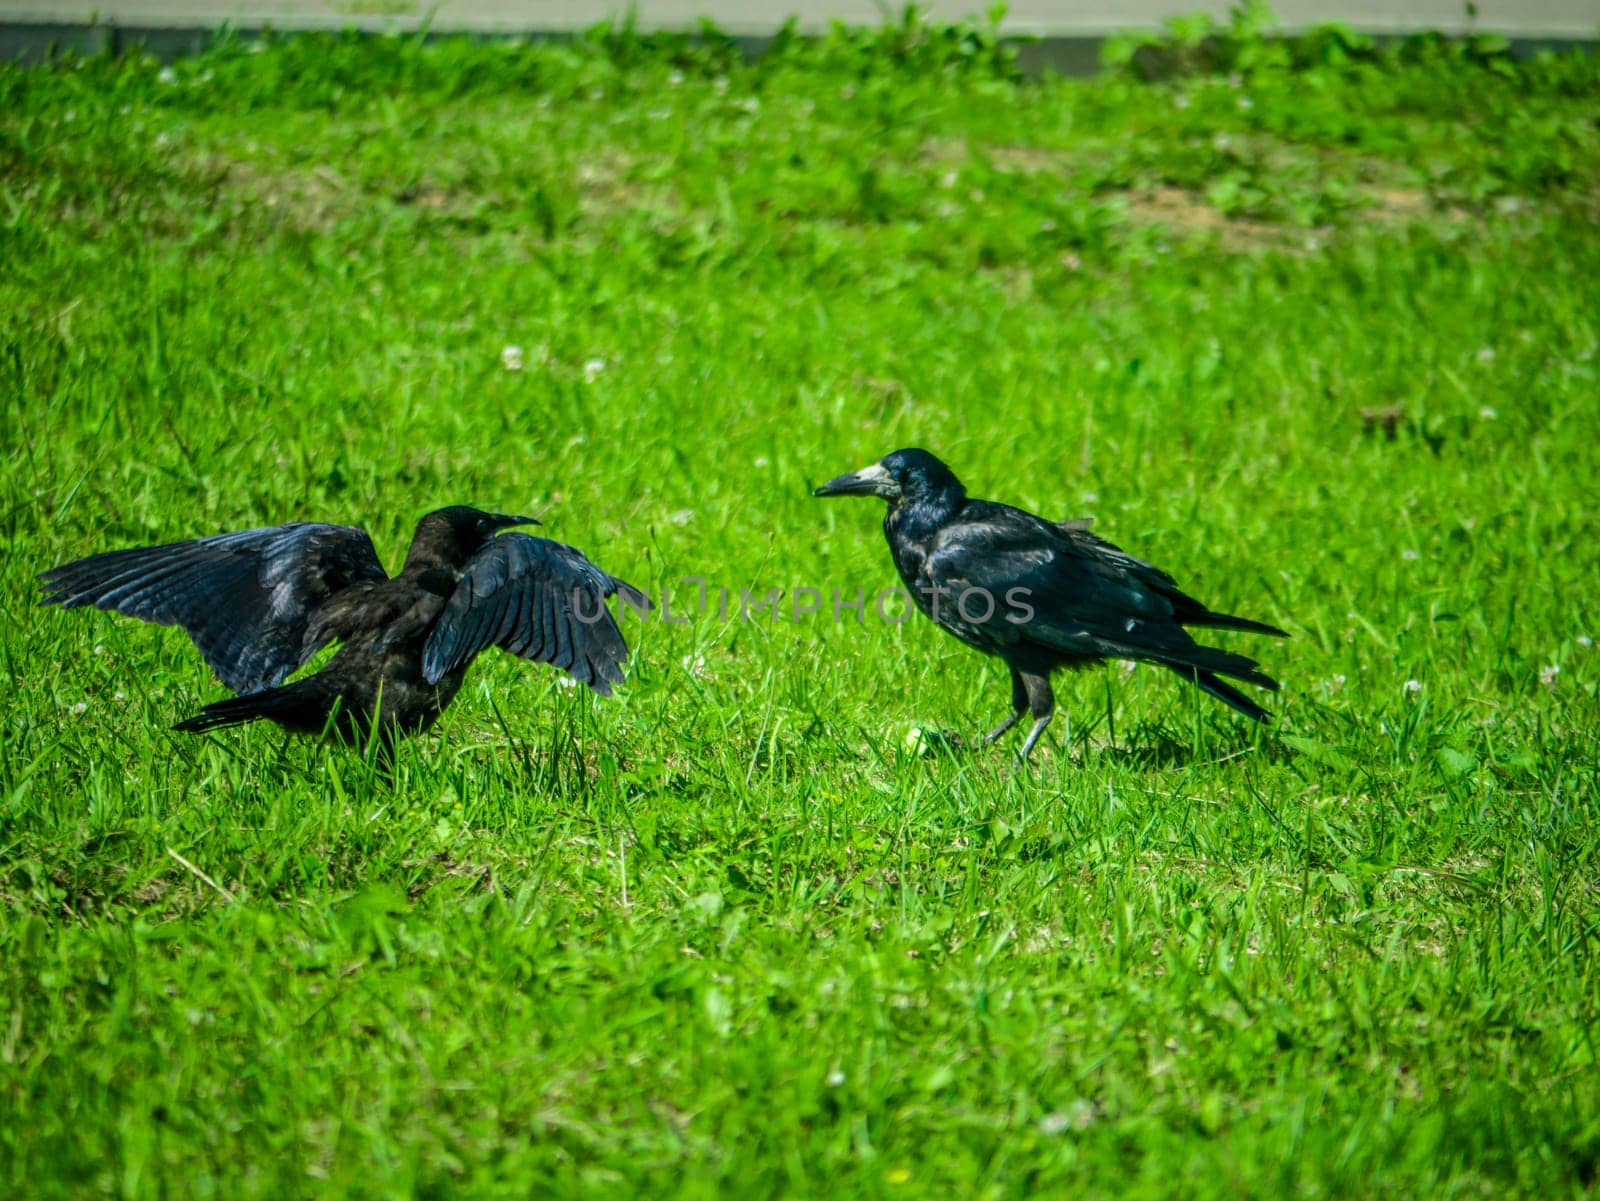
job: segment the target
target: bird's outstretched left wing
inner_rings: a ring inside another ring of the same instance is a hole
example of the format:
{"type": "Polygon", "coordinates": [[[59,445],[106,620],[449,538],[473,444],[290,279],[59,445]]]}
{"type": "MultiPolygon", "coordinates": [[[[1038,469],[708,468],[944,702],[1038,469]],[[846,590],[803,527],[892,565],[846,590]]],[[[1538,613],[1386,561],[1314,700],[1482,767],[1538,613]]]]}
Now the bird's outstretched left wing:
{"type": "Polygon", "coordinates": [[[183,627],[224,684],[241,695],[275,686],[312,656],[328,636],[313,619],[328,599],[357,582],[386,579],[368,534],[360,528],[319,523],[296,523],[222,534],[165,545],[115,551],[77,560],[40,573],[47,603],[69,609],[89,605],[156,623],[183,627]]]}
{"type": "Polygon", "coordinates": [[[528,659],[549,663],[605,696],[623,677],[622,669],[629,648],[605,603],[607,598],[619,592],[640,610],[649,607],[643,592],[601,570],[576,549],[548,539],[513,533],[495,538],[470,559],[424,651],[424,676],[431,684],[493,645],[528,659]]]}

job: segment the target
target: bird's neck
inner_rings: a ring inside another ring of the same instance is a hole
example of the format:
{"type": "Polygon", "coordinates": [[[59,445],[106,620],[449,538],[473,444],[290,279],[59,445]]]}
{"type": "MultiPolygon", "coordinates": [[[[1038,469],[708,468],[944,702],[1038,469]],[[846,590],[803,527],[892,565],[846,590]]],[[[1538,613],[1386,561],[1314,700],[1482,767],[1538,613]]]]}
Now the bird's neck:
{"type": "Polygon", "coordinates": [[[959,513],[966,500],[964,490],[958,486],[901,498],[891,504],[886,519],[886,526],[902,536],[911,537],[932,533],[959,513]]]}
{"type": "Polygon", "coordinates": [[[470,556],[451,533],[419,528],[412,541],[403,566],[403,574],[414,575],[437,569],[444,569],[459,573],[470,556]]]}

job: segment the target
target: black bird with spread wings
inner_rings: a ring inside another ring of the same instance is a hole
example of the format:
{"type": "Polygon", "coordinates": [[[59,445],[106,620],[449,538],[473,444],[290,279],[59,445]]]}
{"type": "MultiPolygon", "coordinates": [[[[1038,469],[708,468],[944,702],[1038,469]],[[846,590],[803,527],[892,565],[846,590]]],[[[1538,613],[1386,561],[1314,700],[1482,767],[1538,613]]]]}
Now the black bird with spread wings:
{"type": "Polygon", "coordinates": [[[1279,684],[1247,657],[1196,643],[1184,627],[1216,627],[1287,637],[1284,631],[1264,623],[1215,612],[1180,590],[1170,575],[1086,531],[1082,522],[1055,523],[1011,506],[970,498],[946,464],[924,450],[895,451],[876,464],[818,486],[815,496],[876,495],[889,502],[884,528],[899,573],[917,606],[964,643],[1007,661],[1012,677],[1012,714],[984,739],[987,745],[1009,731],[1027,711],[1034,723],[1018,757],[1025,760],[1054,714],[1050,673],[1107,658],[1149,661],[1164,665],[1249,718],[1265,722],[1268,713],[1221,677],[1227,676],[1275,691],[1279,684]]]}
{"type": "Polygon", "coordinates": [[[456,506],[430,512],[419,521],[403,569],[393,579],[386,575],[367,533],[358,527],[316,523],[295,523],[96,555],[41,572],[47,603],[71,609],[87,605],[185,629],[222,682],[239,696],[207,706],[174,728],[192,733],[266,718],[295,732],[319,734],[330,726],[348,740],[376,730],[385,742],[430,728],[455,696],[475,655],[492,646],[559,668],[604,696],[621,680],[629,649],[605,602],[617,592],[642,611],[649,604],[638,589],[602,571],[578,551],[561,543],[518,533],[495,536],[508,527],[538,524],[535,520],[456,506]],[[336,638],[342,645],[321,671],[289,684],[282,682],[336,638]]]}

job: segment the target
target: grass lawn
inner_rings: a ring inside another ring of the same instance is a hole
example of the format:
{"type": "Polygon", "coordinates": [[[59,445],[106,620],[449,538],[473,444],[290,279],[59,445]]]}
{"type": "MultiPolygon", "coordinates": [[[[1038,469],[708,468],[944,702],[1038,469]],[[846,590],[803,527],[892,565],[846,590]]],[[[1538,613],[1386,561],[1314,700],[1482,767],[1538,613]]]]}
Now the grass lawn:
{"type": "Polygon", "coordinates": [[[1372,48],[1329,34],[1289,46],[1242,35],[1167,79],[1019,80],[985,36],[909,25],[736,60],[723,48],[617,34],[540,47],[311,38],[224,48],[174,64],[99,61],[0,71],[0,590],[8,697],[0,727],[0,1192],[14,1197],[1276,1197],[1588,1195],[1600,1169],[1600,786],[1600,612],[1600,67],[1592,56],[1512,63],[1490,43],[1372,48]],[[253,728],[187,738],[168,727],[224,693],[180,631],[36,607],[35,571],[96,551],[304,518],[366,524],[392,569],[419,514],[449,502],[544,515],[548,533],[670,602],[676,621],[625,619],[636,662],[610,701],[560,686],[555,671],[487,654],[434,734],[405,745],[392,786],[361,755],[253,728]],[[1287,627],[1291,642],[1222,636],[1285,681],[1262,731],[1157,669],[1112,666],[1058,679],[1059,717],[1025,773],[1004,753],[918,753],[912,727],[978,732],[1006,712],[1006,673],[922,621],[834,620],[830,598],[894,583],[877,503],[811,500],[810,486],[908,444],[941,453],[976,493],[1071,518],[1166,568],[1210,604],[1287,627]],[[779,609],[739,620],[738,592],[777,588],[779,609]]]}

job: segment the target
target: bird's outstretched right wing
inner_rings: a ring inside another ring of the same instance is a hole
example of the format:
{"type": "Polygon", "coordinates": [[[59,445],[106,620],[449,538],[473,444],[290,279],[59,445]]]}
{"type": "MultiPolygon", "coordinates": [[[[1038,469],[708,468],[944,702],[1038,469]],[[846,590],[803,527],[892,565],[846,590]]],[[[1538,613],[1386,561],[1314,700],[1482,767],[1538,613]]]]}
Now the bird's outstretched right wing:
{"type": "Polygon", "coordinates": [[[604,696],[621,680],[629,649],[605,601],[618,592],[640,610],[650,607],[642,591],[604,572],[574,548],[548,539],[513,533],[496,537],[470,559],[424,651],[424,677],[432,684],[493,644],[527,659],[550,663],[604,696]]]}
{"type": "Polygon", "coordinates": [[[46,592],[44,602],[70,609],[87,605],[185,629],[224,685],[241,694],[275,686],[312,656],[322,643],[307,641],[317,611],[330,597],[354,583],[387,578],[367,533],[361,528],[318,523],[295,523],[223,534],[159,546],[115,551],[78,560],[39,573],[46,592]]]}

